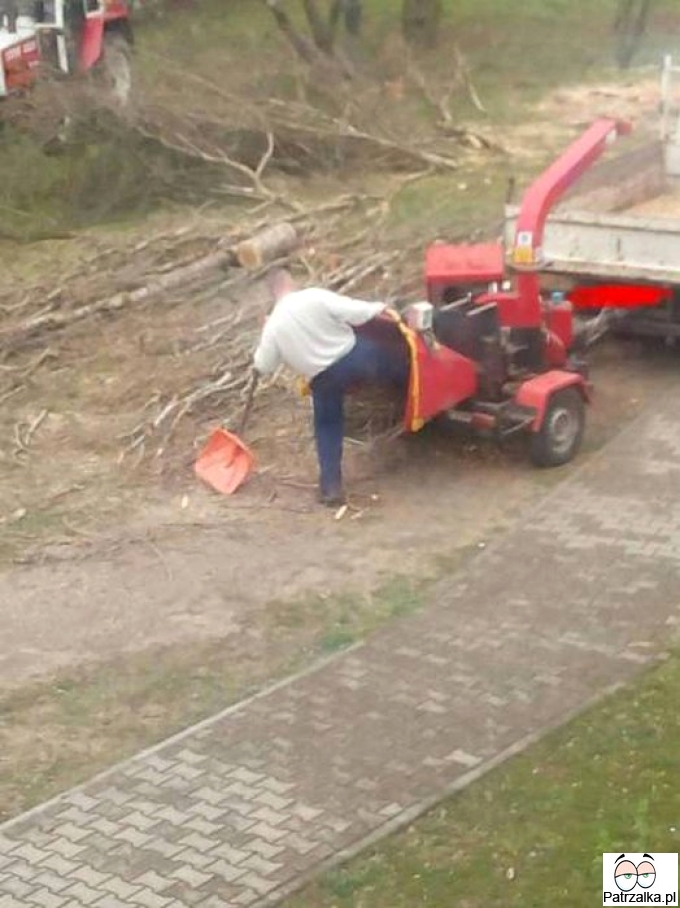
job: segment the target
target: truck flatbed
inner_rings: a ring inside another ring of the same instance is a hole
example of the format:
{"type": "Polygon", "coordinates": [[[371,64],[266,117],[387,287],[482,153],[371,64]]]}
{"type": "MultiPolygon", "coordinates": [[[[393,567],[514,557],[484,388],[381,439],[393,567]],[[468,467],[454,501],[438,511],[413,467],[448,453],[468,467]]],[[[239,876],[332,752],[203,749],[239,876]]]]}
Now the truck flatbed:
{"type": "MultiPolygon", "coordinates": [[[[597,166],[550,216],[546,222],[540,271],[583,278],[629,280],[680,285],[680,179],[678,175],[677,146],[671,143],[653,142],[597,166]]],[[[509,205],[505,209],[505,248],[512,248],[519,208],[509,205]]]]}

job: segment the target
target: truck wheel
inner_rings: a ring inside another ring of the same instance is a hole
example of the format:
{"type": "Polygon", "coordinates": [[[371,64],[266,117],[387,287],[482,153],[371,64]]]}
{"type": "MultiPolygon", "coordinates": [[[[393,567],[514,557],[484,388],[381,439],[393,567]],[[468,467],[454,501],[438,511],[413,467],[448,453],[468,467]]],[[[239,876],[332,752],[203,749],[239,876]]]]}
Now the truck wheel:
{"type": "Polygon", "coordinates": [[[582,394],[574,386],[554,393],[549,401],[540,430],[531,437],[531,458],[534,464],[540,467],[552,467],[566,464],[574,457],[581,445],[585,426],[585,406],[582,394]]]}
{"type": "Polygon", "coordinates": [[[131,100],[132,90],[131,51],[129,43],[122,34],[114,32],[105,35],[102,55],[97,67],[97,71],[100,83],[107,96],[107,100],[111,100],[120,109],[126,109],[131,100]]]}

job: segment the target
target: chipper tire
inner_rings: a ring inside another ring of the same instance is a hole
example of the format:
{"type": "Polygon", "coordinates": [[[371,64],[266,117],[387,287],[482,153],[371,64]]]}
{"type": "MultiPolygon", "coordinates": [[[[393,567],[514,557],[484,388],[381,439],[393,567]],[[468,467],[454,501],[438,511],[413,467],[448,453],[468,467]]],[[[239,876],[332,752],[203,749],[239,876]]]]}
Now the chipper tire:
{"type": "Polygon", "coordinates": [[[582,443],[585,426],[585,405],[583,396],[578,388],[570,387],[556,392],[552,395],[546,409],[541,427],[532,437],[530,451],[532,462],[539,467],[554,467],[569,463],[577,453],[582,443]]]}

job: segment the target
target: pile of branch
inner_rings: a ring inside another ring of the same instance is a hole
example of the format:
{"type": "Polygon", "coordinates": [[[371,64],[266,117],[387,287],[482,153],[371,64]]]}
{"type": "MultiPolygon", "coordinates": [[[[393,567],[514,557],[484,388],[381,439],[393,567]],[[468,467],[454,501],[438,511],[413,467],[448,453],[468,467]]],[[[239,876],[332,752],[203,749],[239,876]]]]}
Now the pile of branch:
{"type": "MultiPolygon", "coordinates": [[[[233,305],[228,314],[197,329],[198,342],[187,352],[203,354],[207,349],[219,350],[219,359],[208,372],[168,398],[161,399],[156,395],[146,403],[138,424],[127,437],[127,452],[138,451],[144,453],[148,445],[152,445],[158,454],[164,451],[182,420],[189,415],[200,416],[202,420],[218,420],[226,425],[235,425],[241,410],[248,385],[253,353],[261,328],[259,313],[254,312],[249,302],[233,305]]],[[[360,238],[357,234],[355,248],[346,251],[343,264],[316,268],[310,260],[303,260],[307,282],[328,287],[342,293],[356,293],[370,286],[374,297],[378,288],[383,288],[385,297],[389,296],[390,270],[397,258],[403,258],[404,251],[388,249],[368,252],[360,250],[360,238]]],[[[279,373],[261,387],[264,391],[280,383],[283,376],[279,373]]],[[[316,256],[323,261],[332,261],[332,257],[319,248],[316,256]]]]}
{"type": "Polygon", "coordinates": [[[269,179],[274,172],[307,174],[311,171],[362,163],[372,169],[421,170],[425,167],[448,171],[458,169],[458,159],[451,151],[451,137],[459,144],[452,122],[447,137],[421,130],[414,137],[412,121],[398,124],[384,113],[384,100],[375,81],[352,85],[351,91],[336,87],[327,103],[313,102],[303,96],[297,99],[250,93],[232,92],[196,72],[177,72],[160,56],[155,62],[168,73],[160,85],[154,85],[148,101],[138,112],[133,125],[146,139],[157,142],[170,151],[212,166],[221,166],[228,178],[219,191],[262,200],[281,199],[269,179]]]}
{"type": "Polygon", "coordinates": [[[138,244],[134,250],[105,250],[80,266],[77,272],[68,275],[53,290],[39,284],[25,292],[21,301],[3,304],[0,298],[0,312],[5,314],[0,323],[0,361],[5,361],[11,356],[29,347],[46,347],[51,335],[92,317],[113,314],[164,298],[173,293],[222,283],[223,288],[230,287],[224,273],[235,270],[230,281],[237,283],[244,278],[243,269],[250,269],[245,279],[253,279],[279,256],[288,257],[302,236],[311,235],[313,219],[317,212],[346,210],[357,204],[353,197],[343,197],[272,226],[269,217],[251,225],[247,235],[243,230],[224,236],[182,238],[175,235],[173,242],[164,237],[138,244]],[[104,290],[113,282],[118,289],[113,294],[104,290]],[[193,249],[193,254],[179,252],[184,245],[193,249]]]}
{"type": "MultiPolygon", "coordinates": [[[[42,349],[27,368],[32,371],[53,354],[54,333],[86,320],[175,297],[186,298],[189,286],[194,307],[219,293],[225,309],[220,318],[198,326],[193,342],[185,345],[179,355],[186,359],[185,384],[162,394],[156,391],[143,407],[132,430],[124,436],[125,453],[163,452],[179,427],[189,416],[203,425],[216,421],[234,426],[243,405],[254,350],[261,328],[261,313],[241,290],[264,276],[273,262],[289,264],[304,284],[322,286],[361,297],[385,300],[397,306],[420,295],[422,249],[429,239],[408,226],[401,235],[386,226],[391,199],[346,195],[278,221],[267,213],[228,235],[200,233],[158,235],[123,251],[101,250],[81,265],[73,280],[82,290],[103,271],[113,280],[122,257],[126,258],[130,276],[146,262],[153,270],[137,277],[138,285],[69,305],[67,279],[46,303],[37,306],[43,287],[31,288],[20,303],[7,304],[8,324],[0,329],[0,370],[11,372],[7,394],[27,379],[23,366],[2,366],[2,359],[26,347],[42,349]]],[[[355,415],[369,435],[390,422],[386,414],[379,414],[381,427],[375,426],[376,410],[373,405],[355,415]]],[[[281,373],[273,378],[269,387],[290,383],[281,373]]],[[[410,177],[393,191],[398,194],[410,177]]]]}
{"type": "MultiPolygon", "coordinates": [[[[55,336],[78,324],[173,298],[186,298],[189,287],[194,306],[218,292],[230,309],[218,320],[199,327],[194,343],[185,346],[181,355],[196,360],[195,378],[165,397],[155,394],[143,409],[138,424],[126,439],[132,450],[143,450],[149,441],[162,449],[183,419],[190,414],[231,420],[240,408],[260,327],[260,313],[253,310],[238,291],[262,278],[274,262],[292,265],[304,283],[317,283],[345,293],[388,296],[392,270],[398,261],[403,264],[404,248],[377,244],[387,208],[370,197],[345,195],[278,221],[267,215],[225,235],[190,232],[158,235],[124,249],[100,249],[50,291],[40,284],[27,289],[19,301],[7,293],[0,300],[0,373],[7,379],[0,391],[0,399],[17,392],[36,368],[55,355],[55,336]],[[122,272],[128,286],[113,293],[100,292],[122,272]],[[345,228],[351,218],[363,225],[350,237],[345,228]],[[38,350],[31,362],[15,356],[26,350],[38,350]],[[210,363],[205,351],[216,355],[210,363]]],[[[414,248],[414,256],[420,254],[420,241],[414,248]]]]}
{"type": "Polygon", "coordinates": [[[267,125],[238,125],[238,119],[229,121],[232,125],[227,129],[222,121],[203,114],[175,114],[171,109],[158,106],[148,108],[135,128],[145,136],[171,151],[210,165],[221,165],[230,179],[219,186],[219,193],[258,200],[285,202],[285,198],[268,184],[265,174],[269,167],[283,172],[301,174],[369,161],[372,169],[419,171],[424,167],[450,171],[459,169],[459,161],[436,143],[406,139],[376,130],[368,130],[303,103],[283,102],[271,99],[259,105],[259,111],[267,125]]]}

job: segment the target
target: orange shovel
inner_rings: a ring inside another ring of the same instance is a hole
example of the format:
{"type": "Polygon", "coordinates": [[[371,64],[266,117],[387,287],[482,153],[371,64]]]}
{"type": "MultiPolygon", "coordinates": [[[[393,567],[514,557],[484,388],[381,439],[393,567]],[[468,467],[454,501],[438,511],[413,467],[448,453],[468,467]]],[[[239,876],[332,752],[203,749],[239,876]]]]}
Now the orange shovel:
{"type": "MultiPolygon", "coordinates": [[[[239,436],[223,428],[219,428],[212,433],[197,459],[195,465],[195,472],[198,477],[218,492],[227,495],[233,494],[246,480],[253,471],[255,460],[253,454],[239,436]]],[[[243,434],[252,406],[255,392],[258,382],[258,374],[253,372],[250,382],[246,402],[238,431],[243,434]]]]}

